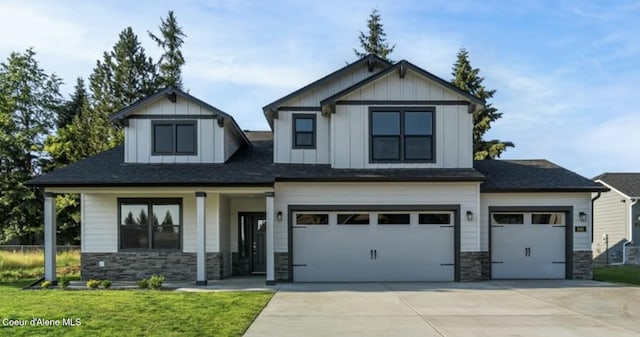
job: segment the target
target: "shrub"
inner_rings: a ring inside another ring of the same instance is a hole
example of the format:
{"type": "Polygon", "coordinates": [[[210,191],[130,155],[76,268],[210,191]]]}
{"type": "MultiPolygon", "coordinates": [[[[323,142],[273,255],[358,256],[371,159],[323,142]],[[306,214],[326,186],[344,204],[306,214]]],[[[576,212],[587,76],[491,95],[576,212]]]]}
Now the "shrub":
{"type": "Polygon", "coordinates": [[[66,275],[63,275],[61,278],[60,283],[60,287],[61,285],[62,289],[67,289],[69,287],[70,283],[70,281],[66,275]]]}
{"type": "Polygon", "coordinates": [[[139,288],[144,289],[148,289],[149,287],[149,280],[147,279],[141,279],[136,282],[139,288]]]}
{"type": "Polygon", "coordinates": [[[41,284],[41,288],[46,289],[50,288],[52,286],[52,282],[50,281],[45,281],[41,284]]]}
{"type": "Polygon", "coordinates": [[[98,280],[91,279],[86,282],[86,286],[91,289],[97,289],[101,282],[98,280]]]}
{"type": "Polygon", "coordinates": [[[148,281],[151,288],[156,290],[161,288],[164,280],[164,276],[156,275],[154,275],[150,277],[148,281]]]}
{"type": "Polygon", "coordinates": [[[113,283],[109,280],[106,279],[102,281],[101,284],[104,289],[109,289],[113,283]]]}

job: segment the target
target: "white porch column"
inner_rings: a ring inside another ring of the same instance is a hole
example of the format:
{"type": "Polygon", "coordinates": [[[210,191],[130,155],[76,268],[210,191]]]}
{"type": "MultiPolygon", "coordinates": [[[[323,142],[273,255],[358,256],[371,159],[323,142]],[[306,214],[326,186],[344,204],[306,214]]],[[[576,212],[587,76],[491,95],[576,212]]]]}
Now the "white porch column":
{"type": "Polygon", "coordinates": [[[274,285],[275,283],[274,243],[274,202],[275,192],[265,192],[266,202],[266,218],[267,222],[266,235],[266,285],[274,285]]]}
{"type": "Polygon", "coordinates": [[[56,277],[56,219],[56,193],[45,192],[44,195],[44,264],[45,280],[51,282],[55,285],[57,284],[56,277]]]}
{"type": "Polygon", "coordinates": [[[196,246],[197,274],[196,285],[201,286],[207,285],[206,260],[206,192],[196,192],[196,246]]]}

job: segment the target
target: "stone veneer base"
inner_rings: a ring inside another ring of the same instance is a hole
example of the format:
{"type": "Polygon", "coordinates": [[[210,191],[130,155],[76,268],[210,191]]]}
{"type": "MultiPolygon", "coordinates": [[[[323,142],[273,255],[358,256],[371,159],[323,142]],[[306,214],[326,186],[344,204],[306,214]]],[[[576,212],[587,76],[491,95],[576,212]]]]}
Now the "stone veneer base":
{"type": "MultiPolygon", "coordinates": [[[[90,253],[82,252],[81,257],[81,276],[83,280],[94,279],[108,279],[113,281],[138,280],[155,274],[164,276],[166,280],[196,280],[196,253],[172,252],[129,252],[107,253],[90,253]],[[100,261],[104,261],[104,267],[100,267],[100,261]]],[[[221,279],[223,275],[223,259],[221,253],[207,253],[207,279],[221,279]]]]}
{"type": "Polygon", "coordinates": [[[490,257],[489,252],[460,252],[460,280],[464,282],[469,281],[479,281],[488,280],[491,278],[490,271],[490,257]]]}
{"type": "Polygon", "coordinates": [[[289,254],[286,252],[276,252],[274,257],[275,267],[275,278],[277,282],[290,282],[289,275],[289,254]]]}
{"type": "Polygon", "coordinates": [[[580,280],[591,280],[593,277],[592,270],[593,264],[593,260],[592,251],[573,251],[573,279],[580,280]]]}

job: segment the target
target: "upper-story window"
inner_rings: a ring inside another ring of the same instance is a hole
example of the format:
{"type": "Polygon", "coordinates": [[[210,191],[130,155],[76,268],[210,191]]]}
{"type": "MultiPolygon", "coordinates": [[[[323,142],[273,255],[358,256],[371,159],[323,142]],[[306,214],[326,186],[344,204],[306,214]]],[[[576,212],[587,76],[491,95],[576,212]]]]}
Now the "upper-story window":
{"type": "Polygon", "coordinates": [[[292,124],[293,136],[292,143],[294,149],[303,149],[307,148],[312,149],[316,147],[316,114],[292,114],[292,124]]]}
{"type": "Polygon", "coordinates": [[[197,155],[197,121],[152,121],[152,155],[197,155]]]}
{"type": "Polygon", "coordinates": [[[370,108],[370,162],[430,162],[434,161],[434,108],[370,108]]]}

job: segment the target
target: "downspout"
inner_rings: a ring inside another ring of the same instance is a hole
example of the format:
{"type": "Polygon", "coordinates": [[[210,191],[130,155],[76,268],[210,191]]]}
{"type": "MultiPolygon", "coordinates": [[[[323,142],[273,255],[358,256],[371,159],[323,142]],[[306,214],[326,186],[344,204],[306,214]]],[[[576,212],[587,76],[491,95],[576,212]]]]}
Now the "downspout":
{"type": "MultiPolygon", "coordinates": [[[[640,199],[636,198],[637,199],[630,199],[631,201],[629,204],[629,236],[633,235],[632,234],[633,228],[633,207],[640,199]]],[[[623,251],[622,262],[620,263],[613,263],[610,265],[622,265],[626,264],[627,260],[626,251],[626,246],[627,246],[633,242],[629,238],[623,245],[623,251]]]]}
{"type": "Polygon", "coordinates": [[[597,192],[597,195],[593,198],[591,200],[591,242],[593,246],[594,240],[594,212],[594,207],[595,201],[601,197],[602,193],[603,192],[597,192]]]}

